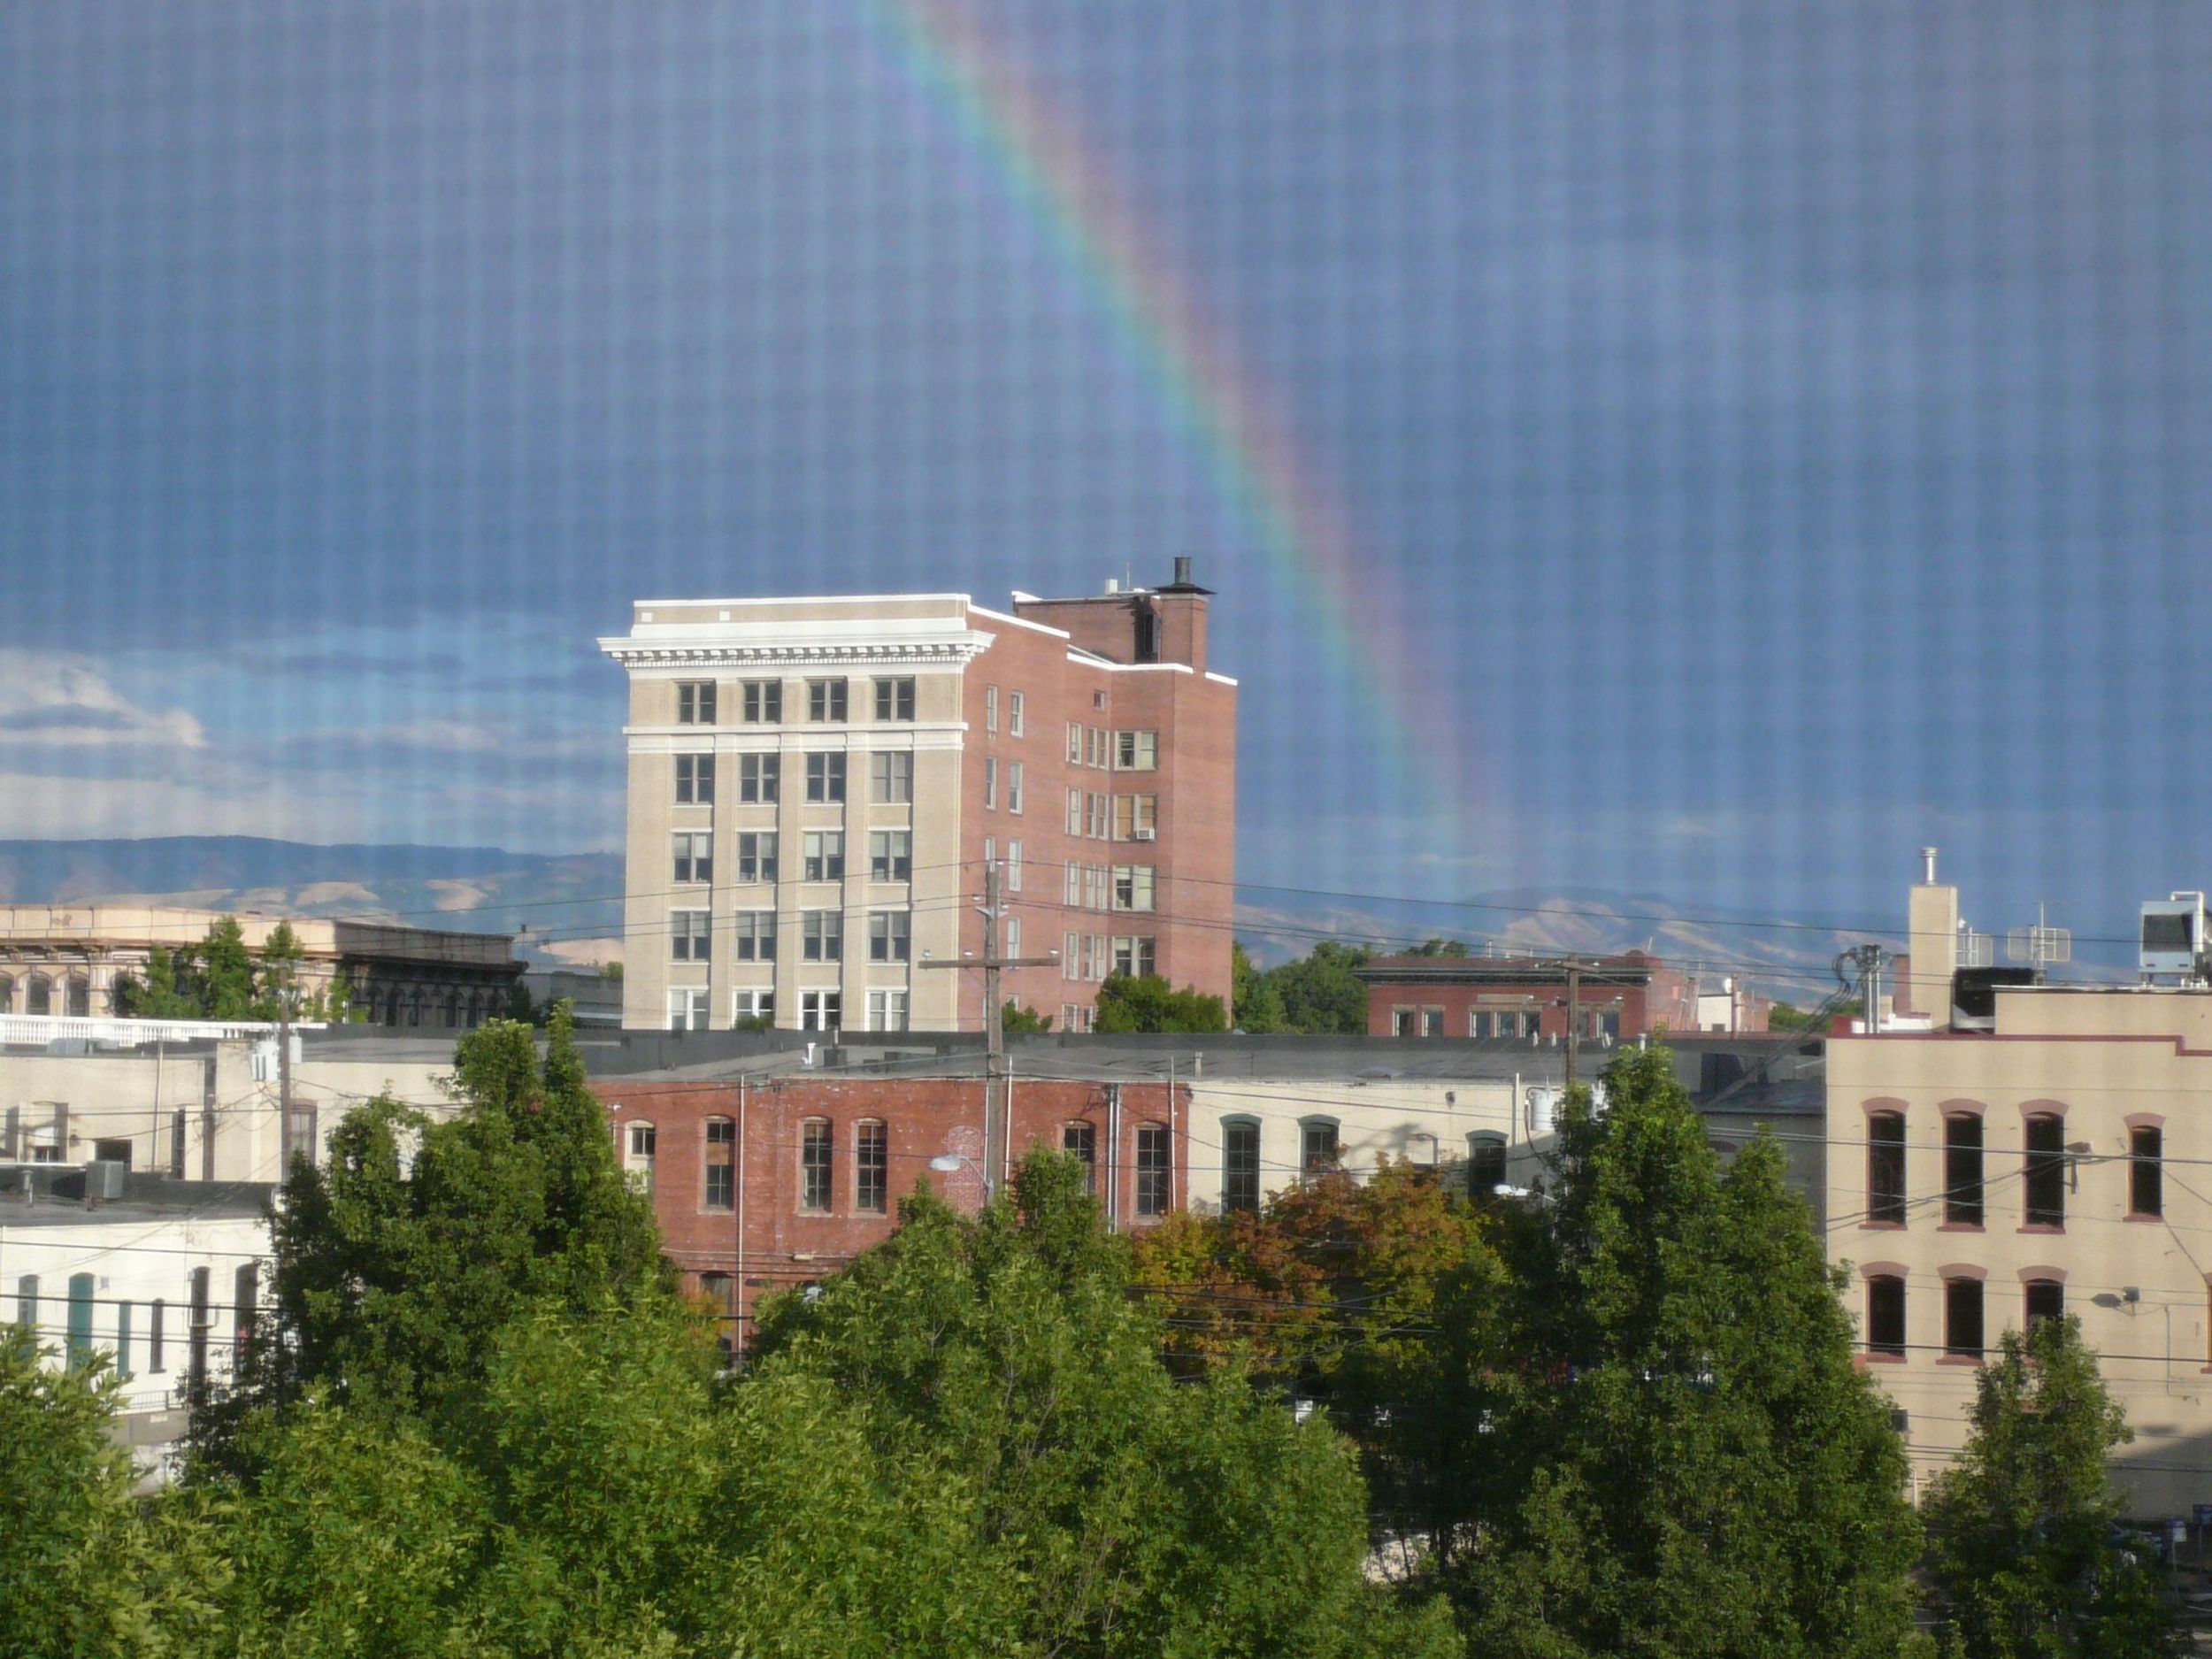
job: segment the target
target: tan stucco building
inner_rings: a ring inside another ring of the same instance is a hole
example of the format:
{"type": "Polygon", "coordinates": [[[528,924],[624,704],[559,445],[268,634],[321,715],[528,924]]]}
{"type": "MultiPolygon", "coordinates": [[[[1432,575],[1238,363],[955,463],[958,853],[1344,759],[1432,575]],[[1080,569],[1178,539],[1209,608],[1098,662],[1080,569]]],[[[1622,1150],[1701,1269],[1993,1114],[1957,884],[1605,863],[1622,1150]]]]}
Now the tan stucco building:
{"type": "MultiPolygon", "coordinates": [[[[514,935],[426,929],[375,921],[239,914],[236,918],[247,949],[258,956],[277,926],[288,924],[303,952],[298,977],[303,995],[312,998],[342,978],[354,1009],[371,1023],[405,1028],[465,1029],[506,1013],[511,987],[525,968],[513,955],[514,935]]],[[[115,987],[126,978],[143,983],[154,949],[175,949],[203,941],[228,912],[187,908],[96,903],[79,905],[0,905],[0,1014],[101,1019],[115,1015],[115,987]]]]}
{"type": "Polygon", "coordinates": [[[1002,871],[1004,955],[1041,960],[1006,975],[1004,995],[1068,1029],[1088,1029],[1099,984],[1113,972],[1153,973],[1227,999],[1233,907],[1235,682],[1207,667],[1208,591],[1194,584],[1184,559],[1170,585],[1069,599],[1017,595],[1003,611],[956,594],[638,602],[628,634],[599,641],[629,674],[624,1025],[718,1030],[763,1018],[782,1029],[976,1030],[983,1018],[980,973],[922,969],[985,951],[976,901],[987,864],[1002,871]]]}
{"type": "MultiPolygon", "coordinates": [[[[2116,1465],[2131,1514],[2181,1517],[2212,1496],[2212,990],[2035,986],[1996,990],[1993,1028],[1833,1038],[1828,1045],[1827,1241],[1831,1260],[1845,1265],[1864,1361],[1901,1412],[1917,1492],[1952,1462],[1969,1435],[1977,1375],[2001,1333],[2048,1313],[2075,1314],[2137,1436],[2116,1465]]],[[[1926,965],[1950,933],[1933,902],[1915,906],[1915,960],[1926,965]]],[[[1924,1007],[1951,1002],[1925,980],[1924,1007]]]]}

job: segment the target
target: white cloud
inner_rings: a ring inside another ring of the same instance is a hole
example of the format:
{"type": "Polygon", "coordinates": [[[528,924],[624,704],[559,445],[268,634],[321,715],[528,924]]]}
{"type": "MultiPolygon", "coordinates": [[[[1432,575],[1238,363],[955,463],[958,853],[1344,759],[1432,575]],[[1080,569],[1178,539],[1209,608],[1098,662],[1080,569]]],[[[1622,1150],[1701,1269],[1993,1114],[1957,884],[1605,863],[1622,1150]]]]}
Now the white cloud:
{"type": "Polygon", "coordinates": [[[207,747],[207,737],[198,718],[181,708],[153,710],[142,707],[119,692],[91,660],[79,656],[9,649],[0,649],[0,742],[70,748],[150,746],[196,749],[207,747]]]}

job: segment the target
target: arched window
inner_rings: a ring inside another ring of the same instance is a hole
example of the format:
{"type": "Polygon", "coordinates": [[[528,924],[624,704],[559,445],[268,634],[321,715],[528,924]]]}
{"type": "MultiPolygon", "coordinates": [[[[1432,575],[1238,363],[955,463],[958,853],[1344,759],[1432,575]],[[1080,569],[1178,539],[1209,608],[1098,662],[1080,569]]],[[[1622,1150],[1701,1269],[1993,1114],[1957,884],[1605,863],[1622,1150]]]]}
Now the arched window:
{"type": "Polygon", "coordinates": [[[1064,1125],[1062,1133],[1063,1151],[1079,1161],[1084,1167],[1087,1191],[1094,1193],[1096,1188],[1096,1131],[1094,1125],[1087,1122],[1074,1122],[1064,1125]]]}
{"type": "Polygon", "coordinates": [[[1488,1201],[1507,1180],[1507,1146],[1503,1135],[1479,1133],[1469,1136],[1468,1189],[1470,1197],[1479,1202],[1488,1201]]]}
{"type": "Polygon", "coordinates": [[[83,1018],[90,1016],[90,987],[88,979],[80,975],[72,975],[65,982],[66,1015],[71,1018],[83,1018]]]}
{"type": "Polygon", "coordinates": [[[833,1143],[832,1127],[827,1119],[807,1119],[802,1125],[800,1207],[808,1211],[828,1212],[833,1206],[833,1143]]]}
{"type": "Polygon", "coordinates": [[[1310,1118],[1302,1122],[1302,1148],[1301,1168],[1306,1174],[1315,1174],[1336,1169],[1340,1164],[1340,1125],[1336,1119],[1330,1118],[1310,1118]]]}
{"type": "Polygon", "coordinates": [[[1874,1224],[1901,1225],[1906,1221],[1905,1120],[1902,1113],[1885,1111],[1870,1114],[1868,1121],[1867,1179],[1868,1185],[1867,1221],[1874,1224]]]}
{"type": "Polygon", "coordinates": [[[2024,1195],[2026,1225],[2062,1228],[2065,1221],[2066,1158],[2063,1139],[2063,1118],[2048,1113],[2028,1117],[2025,1125],[2026,1144],[2024,1195]]]}
{"type": "Polygon", "coordinates": [[[1902,1360],[1907,1353],[1905,1280],[1901,1276],[1892,1274],[1870,1275],[1866,1281],[1867,1313],[1865,1333],[1866,1349],[1871,1355],[1902,1360]]]}
{"type": "Polygon", "coordinates": [[[2162,1126],[2139,1124],[2130,1131],[2130,1214],[2154,1217],[2162,1215],[2162,1126]]]}
{"type": "Polygon", "coordinates": [[[385,1008],[385,1024],[389,1027],[396,1027],[400,1022],[402,999],[400,992],[395,988],[388,994],[385,1008]]]}
{"type": "Polygon", "coordinates": [[[0,1014],[13,1012],[15,983],[12,977],[0,973],[0,1014]]]}
{"type": "Polygon", "coordinates": [[[732,1274],[719,1271],[705,1271],[699,1275],[699,1293],[715,1308],[718,1325],[718,1346],[726,1366],[734,1357],[737,1317],[736,1282],[732,1274]]]}
{"type": "Polygon", "coordinates": [[[407,1024],[411,1027],[421,1026],[426,1001],[425,994],[418,988],[411,995],[409,1002],[407,1024]]]}
{"type": "Polygon", "coordinates": [[[1224,1168],[1222,1206],[1225,1212],[1257,1210],[1261,1199],[1261,1132],[1258,1121],[1247,1118],[1226,1119],[1223,1125],[1224,1168]]]}
{"type": "Polygon", "coordinates": [[[447,1028],[457,1028],[461,1022],[461,1002],[459,991],[456,988],[448,990],[445,1001],[443,1014],[443,1023],[447,1028]]]}
{"type": "Polygon", "coordinates": [[[472,992],[467,1000],[465,1010],[465,1025],[470,1029],[475,1029],[481,1022],[481,1004],[480,993],[472,992]]]}
{"type": "Polygon", "coordinates": [[[1945,1353],[1947,1357],[1981,1360],[1984,1351],[1984,1286],[1978,1279],[1954,1278],[1945,1282],[1945,1353]]]}
{"type": "Polygon", "coordinates": [[[49,1016],[52,1012],[51,983],[45,976],[35,973],[28,979],[26,1013],[35,1016],[49,1016]]]}

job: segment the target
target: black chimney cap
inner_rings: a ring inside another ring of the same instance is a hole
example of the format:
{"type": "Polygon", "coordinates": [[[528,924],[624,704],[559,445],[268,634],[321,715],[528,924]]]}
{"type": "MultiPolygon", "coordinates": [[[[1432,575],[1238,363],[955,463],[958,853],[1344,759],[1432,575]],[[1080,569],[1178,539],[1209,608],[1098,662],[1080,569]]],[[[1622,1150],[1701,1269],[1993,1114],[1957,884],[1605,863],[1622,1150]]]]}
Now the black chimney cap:
{"type": "Polygon", "coordinates": [[[1179,593],[1201,595],[1210,595],[1214,591],[1196,585],[1192,577],[1193,558],[1189,556],[1176,556],[1174,559],[1174,580],[1157,591],[1164,593],[1179,593]]]}

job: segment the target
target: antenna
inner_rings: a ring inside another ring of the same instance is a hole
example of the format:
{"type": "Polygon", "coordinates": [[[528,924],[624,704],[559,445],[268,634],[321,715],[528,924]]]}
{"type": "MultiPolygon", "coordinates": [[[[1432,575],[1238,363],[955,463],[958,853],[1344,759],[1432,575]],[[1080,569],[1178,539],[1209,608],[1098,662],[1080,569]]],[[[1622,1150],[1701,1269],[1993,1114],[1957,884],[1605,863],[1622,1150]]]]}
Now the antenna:
{"type": "Polygon", "coordinates": [[[2011,961],[2027,964],[2039,972],[2047,965],[2071,961],[2071,930],[2047,925],[2047,902],[2039,901],[2039,922],[2031,927],[2008,929],[2007,952],[2011,961]]]}

